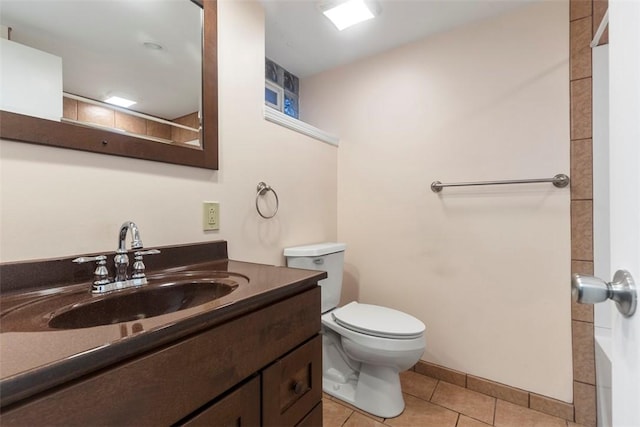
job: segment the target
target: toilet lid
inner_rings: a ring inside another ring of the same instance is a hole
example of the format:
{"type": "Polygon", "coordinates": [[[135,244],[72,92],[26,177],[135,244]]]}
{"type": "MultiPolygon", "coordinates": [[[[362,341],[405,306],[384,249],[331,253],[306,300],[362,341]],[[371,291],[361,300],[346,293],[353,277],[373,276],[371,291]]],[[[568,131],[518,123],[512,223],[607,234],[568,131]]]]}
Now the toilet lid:
{"type": "Polygon", "coordinates": [[[339,325],[357,332],[365,334],[384,338],[403,339],[407,339],[418,338],[424,333],[425,327],[424,323],[414,317],[400,311],[389,308],[373,305],[352,302],[332,312],[333,318],[339,325]]]}

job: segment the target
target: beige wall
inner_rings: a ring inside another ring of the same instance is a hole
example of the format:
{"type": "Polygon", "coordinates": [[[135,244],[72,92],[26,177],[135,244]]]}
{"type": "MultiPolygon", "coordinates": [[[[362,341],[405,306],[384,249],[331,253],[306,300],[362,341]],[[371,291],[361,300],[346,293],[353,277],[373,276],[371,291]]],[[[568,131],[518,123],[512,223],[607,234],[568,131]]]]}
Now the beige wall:
{"type": "Polygon", "coordinates": [[[230,256],[237,259],[277,264],[283,264],[282,250],[286,245],[336,239],[336,204],[337,154],[335,148],[263,120],[264,54],[264,33],[263,12],[258,3],[223,0],[219,2],[220,126],[220,150],[221,166],[219,172],[139,160],[93,154],[7,141],[0,141],[0,183],[1,187],[0,234],[0,261],[44,258],[116,250],[118,226],[125,220],[133,220],[139,225],[145,246],[165,245],[222,239],[228,240],[230,256]],[[265,181],[277,190],[281,203],[277,216],[271,220],[262,220],[254,208],[256,186],[259,181],[265,181]],[[205,199],[221,202],[221,231],[206,233],[202,231],[202,203],[205,199]]]}
{"type": "Polygon", "coordinates": [[[445,182],[550,177],[558,173],[569,173],[568,2],[559,1],[534,4],[487,21],[457,29],[305,80],[301,84],[301,110],[309,121],[341,136],[338,158],[338,239],[347,243],[344,298],[386,305],[414,314],[427,324],[427,348],[423,360],[568,402],[572,401],[571,339],[569,293],[570,258],[569,189],[557,189],[550,184],[446,189],[438,196],[428,189],[434,179],[445,182]]]}

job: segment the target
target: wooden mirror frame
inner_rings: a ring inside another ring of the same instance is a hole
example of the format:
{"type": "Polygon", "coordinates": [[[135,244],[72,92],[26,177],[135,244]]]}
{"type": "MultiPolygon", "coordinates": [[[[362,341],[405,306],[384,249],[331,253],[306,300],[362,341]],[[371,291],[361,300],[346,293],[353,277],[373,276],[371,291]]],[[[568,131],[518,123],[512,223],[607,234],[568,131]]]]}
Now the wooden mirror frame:
{"type": "Polygon", "coordinates": [[[128,135],[61,122],[43,119],[0,110],[0,138],[10,140],[92,152],[218,170],[218,85],[217,54],[217,0],[190,0],[203,8],[202,78],[202,117],[201,148],[160,143],[128,135]]]}

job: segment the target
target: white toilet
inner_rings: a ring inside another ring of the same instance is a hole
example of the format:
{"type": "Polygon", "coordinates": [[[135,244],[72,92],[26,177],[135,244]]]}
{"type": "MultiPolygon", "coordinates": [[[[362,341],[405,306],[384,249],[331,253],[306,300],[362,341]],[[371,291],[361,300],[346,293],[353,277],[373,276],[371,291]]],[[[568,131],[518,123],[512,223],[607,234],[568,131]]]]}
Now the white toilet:
{"type": "Polygon", "coordinates": [[[399,372],[409,369],[420,359],[425,349],[424,324],[419,320],[403,312],[379,306],[352,302],[336,309],[341,295],[345,243],[322,243],[310,245],[286,248],[284,252],[288,267],[327,271],[328,278],[320,281],[322,300],[323,366],[323,391],[372,414],[385,418],[395,417],[403,411],[405,406],[401,390],[399,372]]]}

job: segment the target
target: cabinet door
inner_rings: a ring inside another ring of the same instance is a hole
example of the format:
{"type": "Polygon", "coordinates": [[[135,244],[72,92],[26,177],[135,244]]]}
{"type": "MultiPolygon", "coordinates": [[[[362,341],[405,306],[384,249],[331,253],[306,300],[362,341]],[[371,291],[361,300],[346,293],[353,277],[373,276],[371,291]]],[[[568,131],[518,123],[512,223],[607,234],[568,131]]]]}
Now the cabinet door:
{"type": "Polygon", "coordinates": [[[317,336],[285,356],[263,371],[262,395],[263,399],[263,425],[268,426],[294,426],[299,422],[321,401],[322,393],[322,343],[321,336],[317,336]]]}
{"type": "Polygon", "coordinates": [[[260,425],[260,378],[257,376],[239,388],[212,405],[182,425],[192,427],[200,426],[233,427],[252,427],[260,425]]]}

